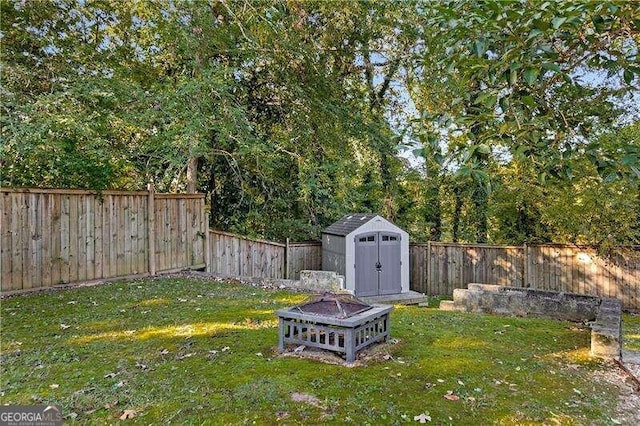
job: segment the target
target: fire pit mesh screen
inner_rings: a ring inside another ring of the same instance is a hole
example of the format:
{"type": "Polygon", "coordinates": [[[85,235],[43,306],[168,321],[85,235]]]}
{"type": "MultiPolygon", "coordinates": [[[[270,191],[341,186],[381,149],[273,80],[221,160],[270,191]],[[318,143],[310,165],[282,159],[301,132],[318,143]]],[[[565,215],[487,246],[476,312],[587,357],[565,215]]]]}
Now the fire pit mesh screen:
{"type": "Polygon", "coordinates": [[[275,313],[279,319],[279,350],[284,350],[285,344],[296,344],[338,352],[345,354],[347,362],[353,362],[358,351],[376,342],[387,340],[389,336],[389,316],[392,306],[380,305],[369,305],[350,295],[338,295],[330,293],[325,293],[314,297],[302,304],[288,309],[280,310],[275,313]]]}
{"type": "Polygon", "coordinates": [[[302,304],[292,308],[302,313],[328,316],[336,318],[347,318],[365,311],[371,309],[372,306],[362,302],[352,295],[348,294],[335,294],[326,292],[320,295],[312,297],[302,304]]]}

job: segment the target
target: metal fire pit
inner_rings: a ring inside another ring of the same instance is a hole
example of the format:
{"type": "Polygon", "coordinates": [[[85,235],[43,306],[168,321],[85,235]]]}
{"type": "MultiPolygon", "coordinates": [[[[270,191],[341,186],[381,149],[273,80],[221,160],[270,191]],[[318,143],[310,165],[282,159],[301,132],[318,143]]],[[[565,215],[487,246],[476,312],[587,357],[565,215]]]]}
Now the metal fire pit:
{"type": "Polygon", "coordinates": [[[393,307],[386,305],[369,305],[350,295],[338,295],[330,293],[325,293],[300,305],[288,309],[275,311],[279,321],[279,350],[283,351],[286,343],[294,344],[323,349],[346,354],[346,362],[353,362],[358,351],[372,344],[389,338],[389,314],[393,307]]]}

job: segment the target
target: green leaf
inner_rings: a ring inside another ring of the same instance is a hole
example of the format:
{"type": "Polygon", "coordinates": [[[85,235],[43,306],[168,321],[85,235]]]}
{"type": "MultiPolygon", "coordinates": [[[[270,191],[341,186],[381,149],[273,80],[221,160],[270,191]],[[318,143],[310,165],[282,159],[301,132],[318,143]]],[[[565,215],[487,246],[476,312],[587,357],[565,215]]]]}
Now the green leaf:
{"type": "Polygon", "coordinates": [[[522,97],[522,100],[525,105],[531,108],[533,108],[536,106],[535,99],[530,95],[526,95],[522,97]]]}
{"type": "Polygon", "coordinates": [[[634,154],[627,154],[621,159],[621,163],[626,166],[629,166],[634,164],[638,164],[638,162],[640,162],[639,158],[634,154]]]}
{"type": "Polygon", "coordinates": [[[516,84],[517,82],[517,70],[513,69],[511,69],[510,72],[509,82],[512,86],[516,84]]]}
{"type": "Polygon", "coordinates": [[[486,155],[491,154],[491,149],[489,145],[485,144],[478,144],[476,150],[479,152],[486,155]]]}
{"type": "Polygon", "coordinates": [[[418,157],[422,157],[422,158],[426,157],[424,148],[417,148],[419,149],[415,149],[412,151],[411,152],[414,156],[418,157]]]}
{"type": "Polygon", "coordinates": [[[525,81],[528,85],[532,85],[535,81],[540,73],[539,69],[533,68],[527,68],[524,72],[523,77],[525,81]]]}
{"type": "Polygon", "coordinates": [[[478,39],[480,40],[477,40],[473,43],[472,52],[479,57],[483,57],[486,51],[486,43],[482,39],[478,39]]]}
{"type": "Polygon", "coordinates": [[[561,70],[559,66],[555,63],[548,62],[544,62],[542,65],[542,68],[553,71],[558,72],[562,71],[561,70]]]}
{"type": "Polygon", "coordinates": [[[564,17],[556,17],[552,19],[552,27],[555,29],[557,29],[568,19],[564,17]]]}
{"type": "Polygon", "coordinates": [[[634,76],[633,72],[627,69],[625,69],[623,73],[623,77],[625,82],[630,85],[633,81],[634,80],[634,76]]]}
{"type": "Polygon", "coordinates": [[[483,103],[483,106],[486,108],[494,108],[497,101],[497,95],[492,94],[488,96],[487,96],[483,103]]]}

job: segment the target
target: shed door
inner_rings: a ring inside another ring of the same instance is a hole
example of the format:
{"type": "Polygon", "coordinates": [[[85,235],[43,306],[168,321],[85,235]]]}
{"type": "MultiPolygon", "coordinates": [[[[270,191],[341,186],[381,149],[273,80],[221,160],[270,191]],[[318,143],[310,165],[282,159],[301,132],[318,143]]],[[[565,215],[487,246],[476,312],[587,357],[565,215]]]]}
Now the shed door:
{"type": "Polygon", "coordinates": [[[396,294],[401,293],[401,254],[400,235],[391,233],[383,233],[382,231],[379,235],[379,261],[381,266],[379,274],[379,294],[383,295],[390,294],[396,294]]]}
{"type": "Polygon", "coordinates": [[[401,254],[400,235],[386,232],[377,232],[357,235],[355,239],[355,292],[357,296],[370,296],[390,294],[396,294],[401,292],[401,254]]]}
{"type": "Polygon", "coordinates": [[[355,292],[357,296],[373,296],[378,294],[378,273],[376,267],[378,260],[378,233],[372,233],[368,234],[362,234],[355,237],[355,292]]]}

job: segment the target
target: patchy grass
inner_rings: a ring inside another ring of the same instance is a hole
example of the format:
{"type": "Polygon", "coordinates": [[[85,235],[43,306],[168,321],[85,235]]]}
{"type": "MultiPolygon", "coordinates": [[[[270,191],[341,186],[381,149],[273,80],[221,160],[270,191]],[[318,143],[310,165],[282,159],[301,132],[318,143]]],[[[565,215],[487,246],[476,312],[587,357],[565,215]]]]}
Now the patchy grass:
{"type": "Polygon", "coordinates": [[[159,279],[119,283],[2,300],[2,367],[0,404],[61,404],[67,419],[85,423],[113,423],[127,410],[140,423],[209,423],[224,424],[321,423],[392,424],[410,421],[422,412],[430,415],[433,424],[611,423],[618,389],[591,381],[592,372],[611,367],[588,358],[589,332],[570,323],[538,319],[509,318],[440,311],[428,308],[398,306],[392,313],[392,336],[402,343],[390,346],[393,359],[351,369],[304,359],[278,357],[272,352],[277,343],[277,328],[273,310],[301,302],[306,295],[196,279],[159,279]]]}
{"type": "Polygon", "coordinates": [[[637,313],[633,314],[628,313],[623,315],[622,325],[623,339],[623,346],[625,350],[640,351],[640,314],[637,313]]]}

